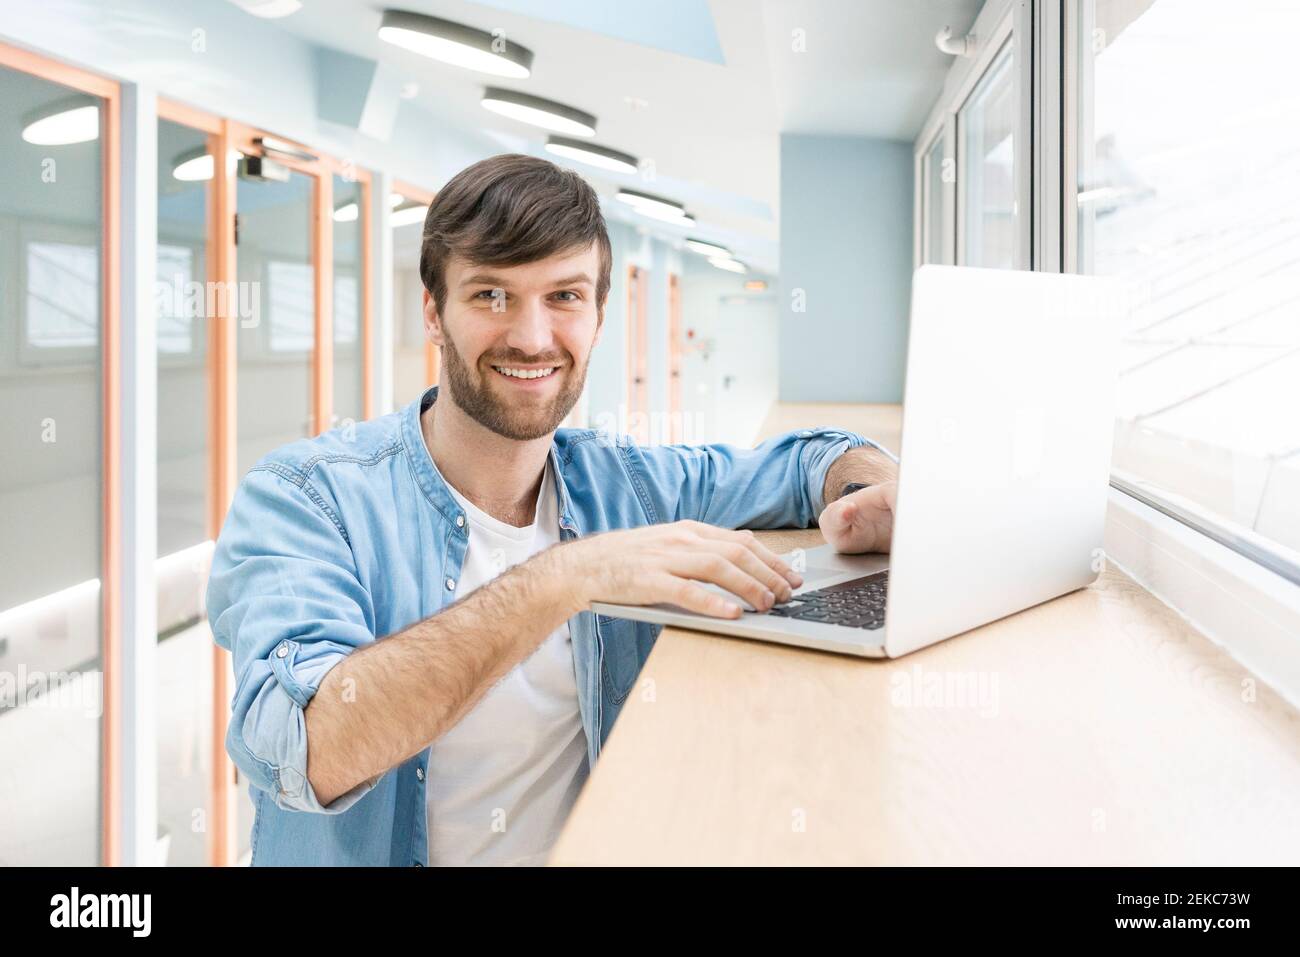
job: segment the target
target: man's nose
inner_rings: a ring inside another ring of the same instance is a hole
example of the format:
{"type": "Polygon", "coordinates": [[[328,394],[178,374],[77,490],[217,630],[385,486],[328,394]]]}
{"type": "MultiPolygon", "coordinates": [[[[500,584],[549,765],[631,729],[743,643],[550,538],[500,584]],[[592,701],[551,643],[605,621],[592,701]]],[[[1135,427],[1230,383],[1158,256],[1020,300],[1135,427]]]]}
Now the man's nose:
{"type": "Polygon", "coordinates": [[[536,355],[549,351],[552,345],[552,333],[550,317],[543,303],[536,299],[529,298],[523,301],[509,324],[506,343],[512,348],[527,355],[536,355]]]}

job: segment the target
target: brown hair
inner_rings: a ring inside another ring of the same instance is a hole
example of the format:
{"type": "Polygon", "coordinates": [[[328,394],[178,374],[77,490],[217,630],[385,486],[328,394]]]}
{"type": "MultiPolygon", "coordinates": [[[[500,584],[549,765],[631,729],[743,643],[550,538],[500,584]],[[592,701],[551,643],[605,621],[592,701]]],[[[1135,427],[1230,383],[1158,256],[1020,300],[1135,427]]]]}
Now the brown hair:
{"type": "Polygon", "coordinates": [[[612,250],[596,192],[581,176],[543,159],[521,154],[502,154],[477,162],[458,173],[439,191],[425,218],[419,267],[422,283],[432,296],[441,315],[447,299],[446,264],[453,255],[473,264],[505,267],[534,262],[571,249],[597,243],[599,274],[596,278],[596,303],[601,315],[610,284],[612,250]]]}

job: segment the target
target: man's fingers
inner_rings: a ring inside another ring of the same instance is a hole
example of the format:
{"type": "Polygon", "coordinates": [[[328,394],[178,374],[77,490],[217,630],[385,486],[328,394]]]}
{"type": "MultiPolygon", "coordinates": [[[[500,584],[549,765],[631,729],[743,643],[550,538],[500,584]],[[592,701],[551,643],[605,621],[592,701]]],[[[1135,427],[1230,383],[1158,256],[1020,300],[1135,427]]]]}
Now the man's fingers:
{"type": "Polygon", "coordinates": [[[714,584],[743,599],[756,609],[765,610],[775,602],[776,596],[764,583],[734,563],[731,559],[712,550],[681,555],[670,568],[671,572],[678,576],[714,584]]]}
{"type": "Polygon", "coordinates": [[[701,536],[721,541],[735,541],[745,546],[764,564],[793,587],[797,587],[802,584],[802,577],[796,572],[778,555],[762,544],[751,531],[735,531],[699,523],[698,531],[701,536]]]}
{"type": "Polygon", "coordinates": [[[690,611],[714,617],[727,618],[738,618],[743,612],[743,608],[735,602],[708,590],[689,580],[667,574],[656,577],[656,586],[668,601],[690,611]]]}
{"type": "Polygon", "coordinates": [[[712,543],[713,549],[761,583],[775,596],[776,601],[788,601],[792,593],[792,586],[788,579],[766,562],[744,542],[728,542],[719,540],[712,543]]]}

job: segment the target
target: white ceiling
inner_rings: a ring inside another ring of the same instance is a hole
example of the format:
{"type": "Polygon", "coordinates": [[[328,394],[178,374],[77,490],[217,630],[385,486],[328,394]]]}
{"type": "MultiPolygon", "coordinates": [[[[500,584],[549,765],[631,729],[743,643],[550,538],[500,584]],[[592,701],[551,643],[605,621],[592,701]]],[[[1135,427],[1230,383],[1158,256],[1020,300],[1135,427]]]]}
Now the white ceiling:
{"type": "MultiPolygon", "coordinates": [[[[534,52],[533,75],[523,81],[501,81],[434,62],[380,41],[376,34],[385,0],[309,0],[301,10],[276,25],[317,44],[382,61],[419,86],[419,95],[398,114],[401,123],[426,112],[434,123],[487,133],[506,150],[540,151],[546,133],[483,110],[478,102],[484,84],[506,86],[572,105],[598,116],[597,142],[653,161],[657,179],[640,187],[682,201],[700,222],[692,234],[727,242],[739,256],[771,270],[776,266],[779,207],[779,134],[783,132],[859,135],[911,141],[938,95],[951,59],[935,49],[933,34],[946,23],[961,31],[973,22],[982,0],[618,0],[620,19],[611,23],[607,0],[501,0],[479,3],[464,0],[391,0],[392,6],[438,16],[488,30],[499,29],[534,52]],[[707,50],[721,48],[722,64],[673,50],[707,50]],[[795,30],[802,30],[803,52],[795,50],[795,30]],[[679,21],[663,24],[675,11],[679,21]]],[[[606,195],[632,181],[575,165],[606,195]]],[[[609,213],[622,217],[615,203],[609,213]]]]}

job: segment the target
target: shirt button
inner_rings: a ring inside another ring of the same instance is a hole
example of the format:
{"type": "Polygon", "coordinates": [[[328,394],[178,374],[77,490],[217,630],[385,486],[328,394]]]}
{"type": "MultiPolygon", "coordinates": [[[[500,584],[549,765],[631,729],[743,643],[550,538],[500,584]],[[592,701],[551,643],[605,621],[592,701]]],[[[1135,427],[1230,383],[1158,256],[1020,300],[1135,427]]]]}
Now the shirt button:
{"type": "Polygon", "coordinates": [[[288,653],[288,648],[287,644],[281,644],[277,649],[276,653],[278,658],[285,658],[288,653]]]}
{"type": "Polygon", "coordinates": [[[455,520],[457,527],[463,527],[465,524],[465,518],[463,514],[458,514],[455,520]]]}
{"type": "Polygon", "coordinates": [[[456,584],[455,579],[448,577],[445,581],[445,586],[448,591],[454,591],[456,584]]]}
{"type": "Polygon", "coordinates": [[[416,767],[416,776],[419,781],[424,781],[425,777],[425,773],[422,767],[416,767]]]}

